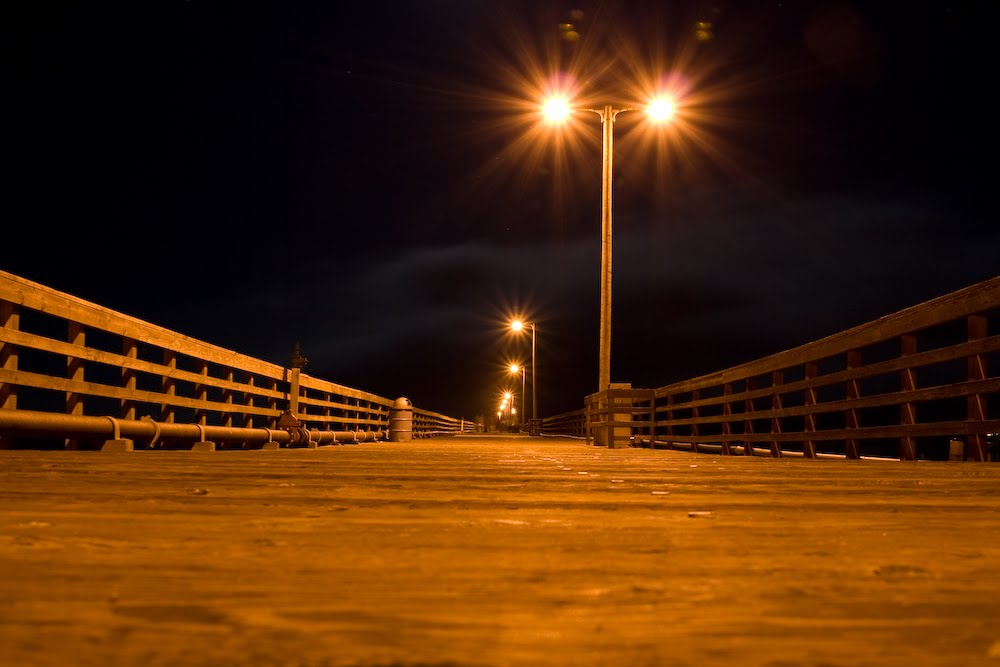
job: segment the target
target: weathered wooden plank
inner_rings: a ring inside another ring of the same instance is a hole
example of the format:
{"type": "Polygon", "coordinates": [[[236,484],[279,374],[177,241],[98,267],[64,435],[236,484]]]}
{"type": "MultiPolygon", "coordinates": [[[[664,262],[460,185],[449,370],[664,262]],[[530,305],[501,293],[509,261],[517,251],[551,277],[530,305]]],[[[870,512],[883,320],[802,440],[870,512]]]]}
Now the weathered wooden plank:
{"type": "MultiPolygon", "coordinates": [[[[310,411],[310,415],[317,414],[327,409],[337,409],[347,411],[359,411],[358,406],[349,404],[338,400],[327,400],[300,396],[298,401],[300,406],[306,405],[311,406],[315,409],[310,411]]],[[[373,407],[367,411],[380,414],[388,414],[389,410],[388,405],[373,407]]]]}
{"type": "MultiPolygon", "coordinates": [[[[779,407],[768,410],[756,410],[748,414],[739,415],[739,419],[775,419],[781,417],[794,417],[828,413],[833,413],[870,408],[897,406],[909,403],[964,397],[976,394],[1000,392],[1000,377],[990,379],[917,389],[909,392],[897,392],[854,399],[849,399],[792,407],[779,407]]],[[[673,419],[672,423],[678,425],[687,425],[696,422],[702,424],[712,424],[721,423],[726,419],[725,415],[704,416],[698,419],[673,419]]],[[[658,426],[664,425],[667,421],[657,421],[658,426]]]]}
{"type": "Polygon", "coordinates": [[[299,381],[301,386],[307,388],[347,397],[355,398],[368,401],[389,407],[393,404],[396,398],[388,398],[379,396],[375,394],[317,378],[301,373],[299,381]]]}
{"type": "MultiPolygon", "coordinates": [[[[916,353],[904,358],[900,357],[865,365],[850,366],[844,370],[788,383],[780,386],[783,394],[851,382],[902,371],[909,368],[917,369],[941,363],[945,363],[973,356],[981,356],[994,352],[1000,351],[1000,336],[992,336],[946,347],[916,353]]],[[[752,399],[770,396],[774,392],[771,387],[760,388],[732,394],[732,399],[752,399]]],[[[686,407],[696,404],[700,406],[716,405],[724,402],[725,397],[709,397],[697,401],[675,402],[676,405],[686,407]]],[[[655,390],[656,396],[660,398],[670,395],[678,396],[690,392],[684,391],[672,392],[671,386],[655,390]]],[[[752,376],[744,379],[751,380],[758,376],[752,376]]]]}
{"type": "Polygon", "coordinates": [[[205,384],[216,388],[244,393],[248,392],[261,396],[282,398],[285,394],[278,391],[191,372],[176,368],[176,353],[170,352],[165,363],[161,364],[133,357],[88,347],[79,346],[30,333],[8,329],[0,329],[0,342],[56,354],[83,361],[100,363],[134,371],[139,371],[163,377],[165,382],[164,394],[170,394],[170,388],[180,381],[205,384]]]}
{"type": "MultiPolygon", "coordinates": [[[[228,408],[224,402],[204,401],[178,396],[169,396],[162,393],[139,390],[129,390],[99,383],[74,381],[69,379],[18,370],[14,371],[0,369],[0,383],[11,383],[21,386],[65,392],[72,392],[86,395],[156,404],[164,404],[179,407],[207,410],[220,413],[228,408]]],[[[238,406],[227,406],[237,412],[266,416],[278,416],[278,411],[265,408],[238,406]]]]}

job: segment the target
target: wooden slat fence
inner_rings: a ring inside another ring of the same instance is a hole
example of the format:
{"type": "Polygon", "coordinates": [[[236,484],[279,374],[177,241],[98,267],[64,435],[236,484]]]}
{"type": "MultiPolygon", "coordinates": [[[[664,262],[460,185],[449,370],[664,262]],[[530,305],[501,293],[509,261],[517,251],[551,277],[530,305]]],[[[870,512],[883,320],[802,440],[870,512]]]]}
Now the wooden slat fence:
{"type": "MultiPolygon", "coordinates": [[[[599,444],[648,446],[751,455],[865,458],[996,460],[999,456],[1000,401],[1000,276],[803,346],[711,374],[654,389],[615,389],[586,396],[583,417],[585,433],[599,444]]],[[[580,410],[543,420],[543,432],[580,431],[580,410]]]]}
{"type": "MultiPolygon", "coordinates": [[[[102,415],[125,420],[145,418],[166,424],[187,423],[225,429],[280,429],[279,420],[287,409],[297,416],[301,429],[359,434],[361,440],[385,438],[394,400],[307,375],[296,368],[277,365],[180,334],[0,270],[0,410],[36,411],[77,416],[102,415]]],[[[455,433],[465,428],[463,421],[416,408],[414,435],[455,433]]],[[[70,449],[94,445],[69,436],[63,444],[70,449]]],[[[12,446],[12,435],[0,433],[0,446],[12,446]]]]}

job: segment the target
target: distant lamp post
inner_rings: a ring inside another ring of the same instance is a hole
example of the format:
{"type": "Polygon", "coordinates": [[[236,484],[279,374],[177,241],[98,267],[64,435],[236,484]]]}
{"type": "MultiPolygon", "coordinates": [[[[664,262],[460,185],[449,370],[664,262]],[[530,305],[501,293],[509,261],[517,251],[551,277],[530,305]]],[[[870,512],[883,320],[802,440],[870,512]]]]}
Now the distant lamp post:
{"type": "Polygon", "coordinates": [[[509,366],[509,370],[511,374],[520,374],[522,379],[522,397],[521,420],[520,422],[522,426],[524,425],[525,405],[525,367],[515,363],[509,366]]]}
{"type": "MultiPolygon", "coordinates": [[[[532,421],[537,420],[537,373],[535,335],[535,323],[526,323],[520,320],[515,319],[510,324],[511,331],[520,332],[526,327],[530,327],[531,333],[531,364],[532,386],[532,421]]],[[[522,414],[524,413],[523,396],[522,394],[522,414]]]]}
{"type": "MultiPolygon", "coordinates": [[[[602,260],[601,271],[599,375],[598,392],[610,389],[610,363],[612,271],[612,172],[613,150],[613,127],[617,114],[627,111],[643,110],[635,108],[616,108],[608,104],[600,109],[580,109],[600,115],[603,129],[602,192],[602,260]]],[[[666,122],[675,114],[675,105],[670,99],[660,97],[652,100],[644,109],[653,122],[666,122]]],[[[567,99],[554,98],[544,102],[543,111],[546,117],[553,122],[562,122],[574,112],[567,99]]]]}

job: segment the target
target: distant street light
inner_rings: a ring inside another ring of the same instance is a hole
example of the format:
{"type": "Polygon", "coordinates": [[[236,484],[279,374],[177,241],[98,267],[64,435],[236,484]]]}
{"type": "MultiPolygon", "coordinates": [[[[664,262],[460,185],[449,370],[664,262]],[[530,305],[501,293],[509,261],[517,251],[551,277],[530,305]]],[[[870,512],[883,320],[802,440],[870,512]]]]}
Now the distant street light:
{"type": "Polygon", "coordinates": [[[510,365],[509,370],[512,374],[520,374],[522,378],[522,398],[521,421],[522,426],[524,425],[525,405],[525,368],[515,363],[510,365]]]}
{"type": "MultiPolygon", "coordinates": [[[[600,109],[580,109],[600,115],[603,126],[602,194],[602,245],[599,370],[598,392],[610,389],[611,292],[612,280],[612,171],[613,149],[613,126],[617,115],[622,112],[640,110],[635,108],[615,108],[609,104],[600,109]]],[[[674,103],[666,98],[657,98],[650,101],[645,109],[650,118],[657,122],[664,122],[673,116],[675,109],[674,103]]],[[[543,110],[547,118],[555,122],[562,122],[574,111],[569,102],[561,98],[553,98],[544,103],[543,110]]]]}
{"type": "MultiPolygon", "coordinates": [[[[530,327],[531,331],[531,364],[532,386],[532,421],[537,420],[537,367],[535,353],[536,348],[535,341],[535,323],[527,323],[516,319],[511,322],[510,326],[513,331],[518,332],[522,331],[526,327],[530,327]]],[[[522,415],[524,406],[522,401],[522,415]]]]}

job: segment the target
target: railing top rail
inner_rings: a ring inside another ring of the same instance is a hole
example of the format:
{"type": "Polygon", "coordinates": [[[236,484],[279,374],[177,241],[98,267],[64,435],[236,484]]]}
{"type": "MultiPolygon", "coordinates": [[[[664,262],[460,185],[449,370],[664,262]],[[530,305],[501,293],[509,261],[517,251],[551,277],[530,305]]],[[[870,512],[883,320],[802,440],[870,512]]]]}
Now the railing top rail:
{"type": "Polygon", "coordinates": [[[0,299],[25,307],[74,322],[203,360],[237,368],[274,379],[282,379],[286,368],[181,334],[66,293],[0,270],[0,299]]]}
{"type": "Polygon", "coordinates": [[[680,393],[720,385],[762,375],[841,354],[909,333],[914,333],[962,317],[1000,308],[1000,275],[988,280],[812,342],[732,367],[658,388],[657,394],[680,393]]]}
{"type": "MultiPolygon", "coordinates": [[[[274,380],[287,380],[287,368],[182,334],[4,271],[0,270],[0,299],[27,308],[197,359],[243,371],[274,380]]],[[[308,388],[387,406],[392,404],[392,399],[304,374],[300,377],[300,384],[308,388]]]]}
{"type": "Polygon", "coordinates": [[[300,385],[307,388],[316,389],[330,393],[356,399],[368,401],[382,406],[389,407],[393,404],[394,400],[361,390],[349,387],[304,374],[300,375],[300,385]]]}
{"type": "Polygon", "coordinates": [[[622,388],[616,388],[607,390],[603,392],[595,392],[585,397],[585,404],[593,403],[603,399],[627,398],[644,400],[652,398],[657,390],[649,388],[632,388],[628,389],[622,388]]]}
{"type": "Polygon", "coordinates": [[[414,413],[418,413],[427,416],[447,418],[452,418],[446,415],[432,411],[414,406],[413,407],[414,413]]]}

